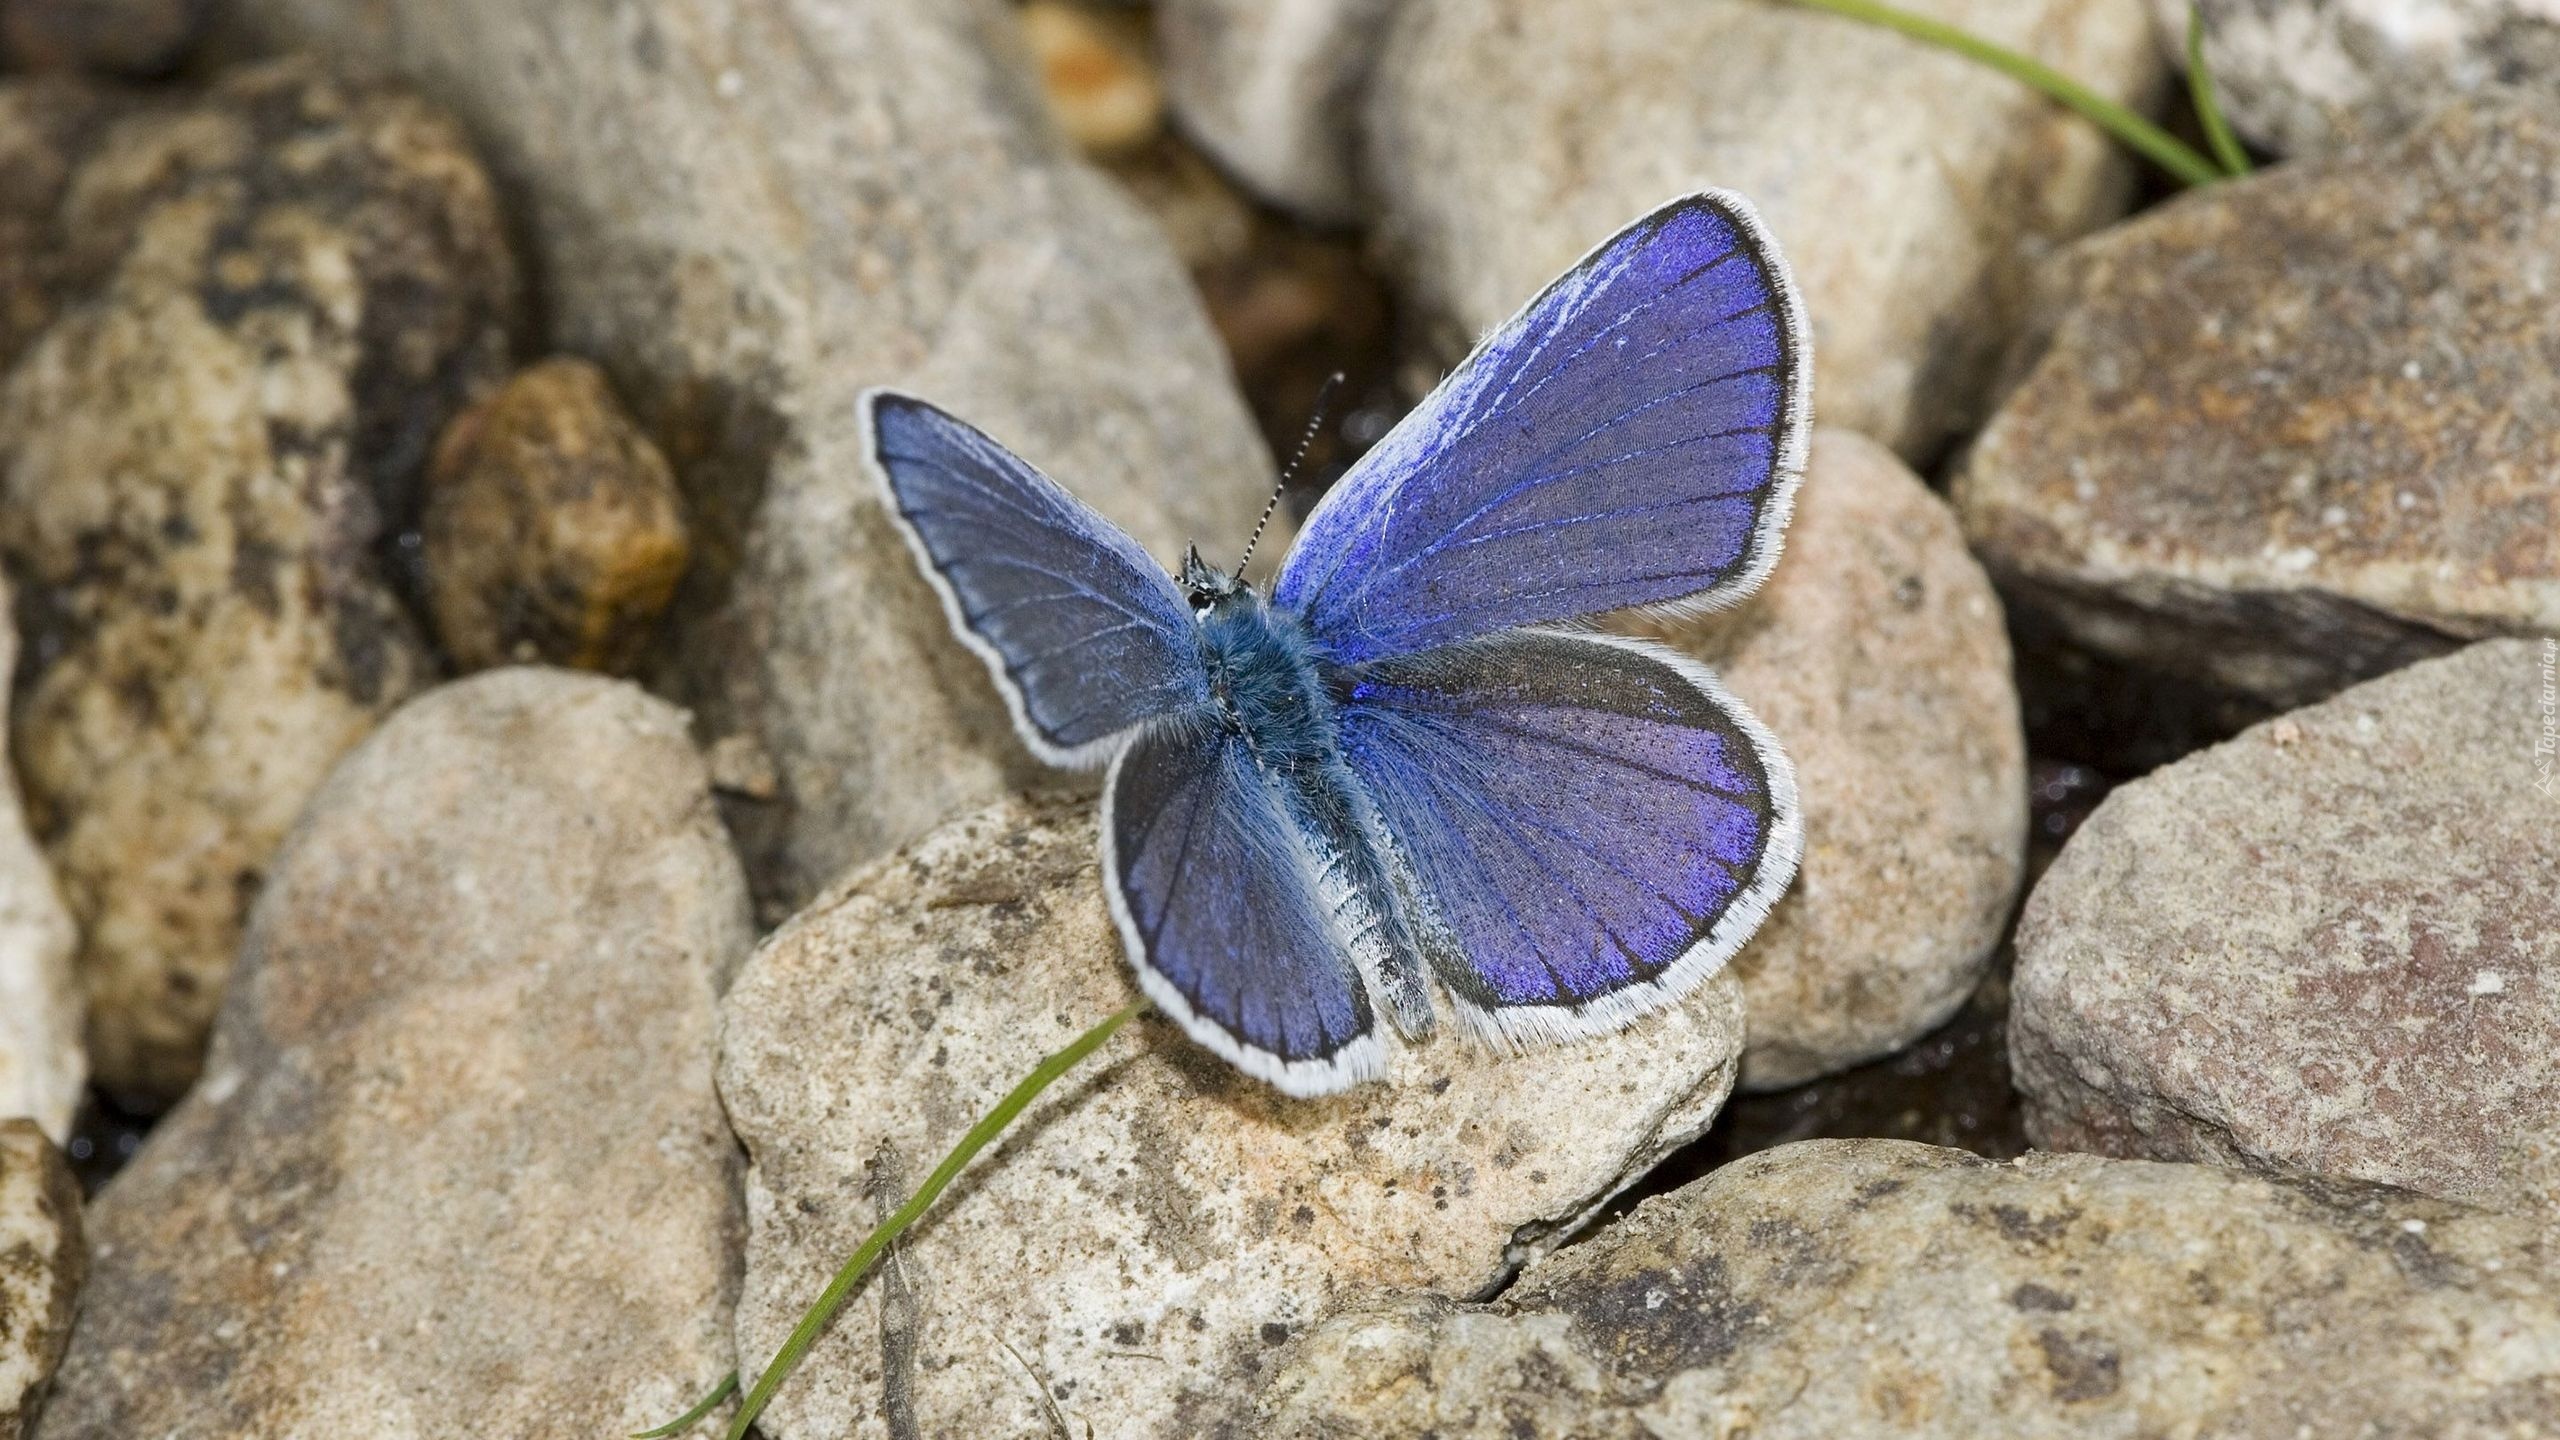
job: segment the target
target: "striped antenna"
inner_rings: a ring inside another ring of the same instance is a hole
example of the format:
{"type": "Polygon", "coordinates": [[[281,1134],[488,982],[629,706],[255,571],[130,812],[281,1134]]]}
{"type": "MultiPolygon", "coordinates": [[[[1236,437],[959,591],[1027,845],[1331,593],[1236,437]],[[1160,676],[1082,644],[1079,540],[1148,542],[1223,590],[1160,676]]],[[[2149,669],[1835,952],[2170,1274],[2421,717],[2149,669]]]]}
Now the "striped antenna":
{"type": "Polygon", "coordinates": [[[1336,371],[1329,376],[1320,389],[1307,425],[1292,457],[1283,471],[1250,537],[1234,573],[1240,579],[1285,490],[1296,477],[1324,420],[1331,401],[1346,378],[1344,372],[1336,371]]]}

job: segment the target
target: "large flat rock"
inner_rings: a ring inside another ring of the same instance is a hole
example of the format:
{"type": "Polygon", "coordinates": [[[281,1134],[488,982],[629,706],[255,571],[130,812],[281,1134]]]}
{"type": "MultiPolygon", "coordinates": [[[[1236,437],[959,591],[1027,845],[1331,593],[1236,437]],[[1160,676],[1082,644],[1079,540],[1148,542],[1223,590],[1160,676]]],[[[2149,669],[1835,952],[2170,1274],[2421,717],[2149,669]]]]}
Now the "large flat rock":
{"type": "Polygon", "coordinates": [[[1262,1400],[1253,1434],[1272,1440],[1624,1440],[1660,1436],[1844,1437],[2357,1436],[2380,1440],[2478,1440],[2548,1433],[2560,1416],[2560,1301],[2546,1236],[2530,1222],[2379,1187],[2286,1183],[2205,1167],[2038,1153],[1998,1165],[1957,1150],[1874,1140],[1805,1142],[1750,1156],[1663,1198],[1536,1269],[1490,1306],[1425,1295],[1382,1299],[1331,1318],[1289,1351],[1262,1400]]]}
{"type": "MultiPolygon", "coordinates": [[[[1321,1102],[1293,1101],[1231,1070],[1160,1018],[1141,1021],[1034,1105],[862,1288],[759,1424],[773,1438],[1042,1434],[1059,1422],[1105,1435],[1181,1439],[1228,1432],[1273,1350],[1340,1298],[1387,1285],[1477,1294],[1558,1241],[1607,1197],[1704,1129],[1730,1090],[1742,1033],[1739,991],[1720,976],[1687,1001],[1618,1036],[1500,1061],[1450,1036],[1397,1053],[1388,1079],[1321,1102]]],[[[1102,895],[1091,803],[1010,801],[961,820],[850,876],[760,947],[725,1004],[720,1092],[750,1156],[748,1268],[737,1333],[745,1369],[760,1367],[839,1264],[989,1106],[1047,1054],[1135,995],[1102,895]]]]}

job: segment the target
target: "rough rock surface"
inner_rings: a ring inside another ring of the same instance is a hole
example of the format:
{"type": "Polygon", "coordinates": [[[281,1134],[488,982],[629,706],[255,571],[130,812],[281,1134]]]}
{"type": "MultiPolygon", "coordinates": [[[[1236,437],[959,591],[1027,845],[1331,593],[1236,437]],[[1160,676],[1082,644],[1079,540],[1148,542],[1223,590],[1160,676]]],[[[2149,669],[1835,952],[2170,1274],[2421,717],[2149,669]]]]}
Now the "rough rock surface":
{"type": "MultiPolygon", "coordinates": [[[[82,1040],[83,1008],[72,965],[77,935],[45,861],[28,830],[13,774],[0,775],[0,1119],[30,1117],[57,1142],[65,1140],[86,1079],[86,1055],[82,1040]]],[[[4,711],[10,677],[16,673],[17,649],[14,627],[0,620],[0,711],[4,711]]],[[[0,581],[0,614],[8,609],[8,587],[0,581]]]]}
{"type": "Polygon", "coordinates": [[[2546,1433],[2560,1409],[2560,1301],[2546,1242],[2529,1222],[2376,1187],[2279,1182],[2216,1169],[2041,1153],[1998,1165],[1957,1150],[1876,1140],[1808,1142],[1750,1156],[1664,1198],[1532,1271],[1495,1304],[1473,1307],[1434,1295],[1381,1299],[1332,1317],[1296,1345],[1263,1397],[1259,1437],[1589,1440],[1678,1435],[1792,1437],[2321,1436],[2461,1440],[2546,1433]]]}
{"type": "Polygon", "coordinates": [[[742,1235],[736,1151],[712,1091],[717,993],[751,941],[745,889],[680,712],[618,681],[525,668],[494,672],[434,690],[397,713],[334,772],[280,856],[256,911],[203,1081],[160,1126],[91,1212],[97,1262],[41,1440],[323,1435],[353,1440],[622,1435],[678,1414],[731,1363],[728,1314],[742,1235]]]}
{"type": "Polygon", "coordinates": [[[66,1344],[88,1259],[81,1233],[79,1188],[66,1161],[34,1123],[25,1119],[0,1119],[0,1440],[22,1440],[29,1435],[66,1344]]]}
{"type": "Polygon", "coordinates": [[[2560,1143],[2560,800],[2532,748],[2560,712],[2551,642],[2497,641],[2414,667],[2274,720],[2113,792],[2036,886],[2020,921],[2010,1037],[2031,1135],[2042,1145],[2380,1181],[2456,1198],[2487,1199],[2514,1186],[2515,1146],[2534,1138],[2560,1143]]]}
{"type": "Polygon", "coordinates": [[[62,188],[44,236],[62,251],[51,268],[67,298],[0,382],[0,551],[15,581],[27,663],[10,735],[34,822],[81,927],[93,1064],[105,1084],[150,1098],[170,1099],[191,1080],[249,902],[276,841],[331,764],[426,675],[429,656],[377,563],[375,542],[412,512],[426,446],[462,395],[500,372],[515,281],[491,194],[458,129],[418,100],[392,90],[351,88],[291,62],[229,73],[199,98],[158,102],[108,123],[62,188]]]}
{"type": "MultiPolygon", "coordinates": [[[[1689,1001],[1620,1036],[1498,1062],[1452,1037],[1399,1054],[1388,1081],[1321,1102],[1292,1101],[1232,1071],[1159,1018],[1141,1021],[1037,1104],[902,1247],[900,1264],[864,1287],[760,1423],[771,1437],[1042,1434],[1059,1423],[1113,1436],[1199,1437],[1229,1423],[1273,1349],[1342,1294],[1387,1285],[1480,1293],[1706,1124],[1730,1089],[1742,1020],[1738,991],[1720,976],[1689,1001]]],[[[1129,1000],[1135,990],[1102,901],[1091,803],[1003,801],[851,876],[761,947],[724,1005],[721,1095],[750,1154],[748,1275],[739,1313],[739,1351],[751,1365],[770,1355],[829,1273],[980,1113],[1046,1054],[1129,1000]]]]}
{"type": "Polygon", "coordinates": [[[1396,0],[1164,0],[1157,12],[1167,88],[1180,126],[1232,174],[1264,199],[1318,222],[1347,223],[1359,217],[1356,177],[1358,120],[1368,72],[1396,0]]]}
{"type": "Polygon", "coordinates": [[[449,423],[432,463],[423,520],[424,558],[438,640],[457,666],[474,670],[512,661],[542,660],[575,668],[623,672],[633,665],[684,572],[690,547],[681,500],[667,461],[622,409],[600,371],[584,361],[560,357],[527,368],[449,423]]]}
{"type": "Polygon", "coordinates": [[[2251,142],[2284,156],[2312,156],[2359,137],[2378,138],[2403,130],[2449,100],[2503,84],[2550,91],[2560,83],[2560,12],[2544,0],[2151,0],[2162,41],[2183,59],[2190,4],[2200,4],[2206,18],[2206,62],[2231,125],[2251,142]]]}
{"type": "MultiPolygon", "coordinates": [[[[1816,414],[1922,459],[1974,424],[1997,358],[2022,314],[2031,267],[2057,243],[2111,219],[2130,196],[2130,163],[2092,126],[2001,74],[1877,28],[1792,5],[1743,0],[1412,0],[1398,10],[1368,98],[1366,154],[1389,257],[1448,361],[1618,227],[1675,195],[1710,184],[1742,191],[1761,209],[1806,293],[1814,334],[1816,414]]],[[[2111,97],[2138,99],[2160,82],[2161,63],[2142,9],[2108,0],[1931,0],[1917,9],[2032,53],[2111,97]]]]}
{"type": "Polygon", "coordinates": [[[513,191],[537,248],[555,344],[603,363],[686,482],[701,542],[675,686],[699,709],[707,735],[753,732],[778,765],[782,794],[732,811],[762,895],[786,911],[864,859],[1041,772],[1019,749],[983,667],[958,644],[865,478],[854,400],[862,386],[892,382],[929,396],[1017,448],[1170,560],[1185,542],[1240,544],[1270,487],[1270,464],[1182,274],[1148,219],[1054,136],[1008,9],[992,0],[755,0],[714,8],[683,1],[527,6],[515,0],[240,0],[240,19],[267,36],[402,70],[462,111],[513,191]]]}
{"type": "Polygon", "coordinates": [[[1799,876],[1734,963],[1750,1016],[1741,1083],[1756,1090],[1792,1085],[1899,1049],[1950,1016],[1974,987],[1998,943],[2023,872],[2026,818],[2025,750],[1999,602],[1942,502],[1886,448],[1850,431],[1817,434],[1779,565],[1761,594],[1738,610],[1684,620],[1628,619],[1620,628],[1662,639],[1708,663],[1770,728],[1795,763],[1805,816],[1806,852],[1799,876]]]}
{"type": "Polygon", "coordinates": [[[2506,99],[2454,108],[2401,140],[2194,193],[2080,246],[2060,265],[2020,382],[1975,446],[1954,493],[1969,538],[2002,588],[2092,653],[2287,708],[2481,635],[2560,630],[2560,385],[2547,259],[2560,244],[2560,105],[2506,99]]]}

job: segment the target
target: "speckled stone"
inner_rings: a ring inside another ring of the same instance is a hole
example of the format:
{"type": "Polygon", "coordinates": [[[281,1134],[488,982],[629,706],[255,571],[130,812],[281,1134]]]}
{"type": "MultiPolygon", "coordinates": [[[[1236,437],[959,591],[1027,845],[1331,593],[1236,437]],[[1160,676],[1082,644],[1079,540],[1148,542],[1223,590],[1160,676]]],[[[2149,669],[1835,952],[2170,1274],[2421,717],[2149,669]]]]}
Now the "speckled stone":
{"type": "Polygon", "coordinates": [[[2190,194],[2076,248],[2056,270],[2017,384],[1973,449],[1953,491],[1969,539],[2003,589],[2090,653],[2284,709],[2487,634],[2560,631],[2560,333],[2553,325],[2551,256],[2560,249],[2560,104],[2505,98],[2455,106],[2407,137],[2190,194]]]}
{"type": "Polygon", "coordinates": [[[732,1364],[728,1324],[741,1233],[737,1153],[713,1092],[715,999],[751,940],[745,887],[680,712],[626,684],[558,671],[514,668],[446,685],[404,707],[335,770],[275,863],[201,1084],[160,1125],[91,1211],[97,1263],[39,1440],[231,1440],[241,1436],[406,1440],[623,1435],[675,1416],[732,1364]]]}
{"type": "MultiPolygon", "coordinates": [[[[2131,198],[2132,161],[2086,121],[1982,65],[1843,17],[1761,0],[1409,0],[1398,6],[1369,85],[1363,153],[1384,249],[1439,360],[1450,362],[1589,248],[1669,198],[1710,184],[1744,192],[1759,208],[1803,287],[1813,330],[1816,414],[1824,423],[1861,431],[1924,463],[1978,422],[1998,358],[2023,317],[2031,269],[2058,244],[2113,219],[2131,198]]],[[[2038,56],[2111,98],[2140,102],[2166,78],[2143,8],[2117,0],[1920,0],[1915,9],[2038,56]]]]}
{"type": "Polygon", "coordinates": [[[1632,1440],[1673,1435],[1819,1440],[1866,1436],[1993,1440],[2078,1436],[2356,1436],[2379,1440],[2494,1440],[2549,1433],[2560,1417],[2560,1303],[2548,1238],[2527,1221],[2377,1187],[2275,1181],[2212,1168],[2033,1153],[2007,1165],[1905,1141],[1813,1141],[1752,1155],[1664,1198],[1536,1268],[1490,1306],[1431,1296],[1387,1297],[1347,1307],[1294,1345],[1263,1396],[1253,1434],[1268,1440],[1632,1440]]]}
{"type": "Polygon", "coordinates": [[[2244,1165],[2282,1174],[2352,1177],[2473,1201],[2531,1192],[2527,1149],[2560,1142],[2560,806],[2547,741],[2560,714],[2560,646],[2521,640],[2483,643],[2289,714],[2116,790],[2081,828],[2031,894],[2018,930],[2010,1041],[2031,1137],[2044,1146],[2244,1165]]]}
{"type": "Polygon", "coordinates": [[[433,671],[428,652],[377,560],[376,544],[413,514],[427,444],[465,394],[501,373],[516,284],[491,191],[457,126],[410,94],[347,84],[288,61],[226,73],[199,96],[168,96],[106,122],[62,188],[49,227],[62,310],[0,379],[0,552],[14,580],[27,652],[10,738],[34,823],[81,928],[93,1065],[103,1083],[150,1101],[170,1100],[192,1079],[248,905],[276,842],[332,762],[433,671]]]}
{"type": "Polygon", "coordinates": [[[1681,621],[1631,620],[1620,627],[1668,641],[1711,666],[1773,731],[1795,764],[1805,819],[1806,853],[1797,879],[1735,962],[1750,1016],[1741,1083],[1758,1090],[1796,1084],[1900,1049],[1950,1016],[1979,980],[2004,927],[2023,872],[2026,818],[2025,748],[1998,597],[1963,545],[1951,512],[1886,448],[1851,431],[1817,431],[1780,562],[1763,592],[1738,610],[1681,621]]]}
{"type": "MultiPolygon", "coordinates": [[[[1739,991],[1720,976],[1687,1001],[1618,1036],[1498,1061],[1451,1035],[1396,1055],[1388,1080],[1319,1102],[1293,1101],[1233,1071],[1161,1019],[1142,1019],[1040,1100],[901,1246],[899,1263],[866,1283],[759,1423],[772,1438],[1049,1434],[1053,1403],[1072,1433],[1185,1440],[1228,1433],[1277,1347],[1340,1298],[1385,1285],[1478,1293],[1564,1237],[1608,1196],[1704,1129],[1729,1091],[1742,1032],[1739,991]]],[[[1130,1000],[1135,989],[1102,899],[1092,803],[1005,801],[852,874],[765,943],[724,1003],[720,1093],[750,1157],[748,1273],[739,1311],[739,1352],[751,1368],[771,1354],[830,1273],[981,1113],[1047,1054],[1130,1000]]]]}
{"type": "Polygon", "coordinates": [[[2227,118],[2243,138],[2280,156],[2314,156],[2360,138],[2381,138],[2405,129],[2450,100],[2500,86],[2535,88],[2548,95],[2560,80],[2560,13],[2544,0],[2150,0],[2163,43],[2182,59],[2191,7],[2205,13],[2205,59],[2227,118]]]}
{"type": "Polygon", "coordinates": [[[437,637],[453,664],[467,670],[529,660],[622,674],[634,666],[687,566],[690,539],[672,471],[658,449],[627,415],[596,366],[565,356],[529,366],[448,424],[430,470],[423,524],[424,561],[437,637]]]}
{"type": "Polygon", "coordinates": [[[79,1188],[64,1157],[31,1120],[0,1118],[0,1440],[27,1440],[43,1402],[68,1340],[88,1257],[82,1237],[79,1188]]]}
{"type": "Polygon", "coordinates": [[[1171,561],[1191,539],[1214,551],[1241,544],[1271,487],[1272,465],[1187,279],[1148,217],[1078,156],[1053,127],[1012,7],[997,0],[641,0],[628,4],[524,4],[519,0],[234,0],[238,32],[400,72],[458,110],[525,211],[555,345],[599,362],[674,464],[692,505],[698,554],[662,688],[694,707],[709,738],[750,733],[777,765],[777,795],[729,809],[769,916],[778,920],[855,864],[1048,773],[1020,748],[982,664],[959,644],[866,478],[855,397],[868,384],[896,384],[931,398],[1017,449],[1171,561]]]}

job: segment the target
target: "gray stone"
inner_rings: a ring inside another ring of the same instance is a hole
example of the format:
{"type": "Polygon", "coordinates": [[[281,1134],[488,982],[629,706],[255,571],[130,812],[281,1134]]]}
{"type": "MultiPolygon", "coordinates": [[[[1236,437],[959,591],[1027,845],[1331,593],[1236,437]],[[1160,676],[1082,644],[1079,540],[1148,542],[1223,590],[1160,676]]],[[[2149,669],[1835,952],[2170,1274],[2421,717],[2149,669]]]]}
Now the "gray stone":
{"type": "Polygon", "coordinates": [[[378,540],[412,514],[426,446],[452,408],[502,367],[516,280],[489,187],[456,127],[411,95],[347,85],[293,62],[228,72],[205,92],[92,115],[48,214],[27,227],[59,252],[46,266],[60,311],[0,378],[0,552],[19,588],[28,658],[10,732],[33,820],[80,926],[93,1065],[104,1084],[154,1100],[173,1099],[193,1077],[249,903],[276,842],[328,767],[433,670],[431,658],[376,560],[378,540]]]}
{"type": "Polygon", "coordinates": [[[677,1415],[733,1363],[728,1321],[742,1228],[737,1153],[713,1092],[716,998],[751,941],[745,887],[680,712],[621,683],[551,670],[498,670],[435,690],[402,709],[333,772],[279,856],[254,917],[202,1083],[165,1119],[91,1212],[97,1262],[41,1440],[323,1435],[358,1440],[622,1435],[677,1415]]]}
{"type": "Polygon", "coordinates": [[[1157,11],[1167,86],[1178,122],[1197,143],[1259,197],[1317,222],[1343,224],[1359,218],[1356,180],[1358,118],[1370,66],[1397,0],[1166,0],[1157,11]]]}
{"type": "MultiPolygon", "coordinates": [[[[29,1116],[57,1143],[65,1141],[86,1080],[86,1053],[82,1041],[83,1006],[71,963],[77,936],[46,863],[29,832],[13,772],[0,776],[0,1120],[29,1116]]],[[[5,714],[7,688],[17,669],[15,625],[0,619],[0,714],[5,714]]],[[[8,587],[0,580],[0,618],[13,610],[8,587]]]]}
{"type": "Polygon", "coordinates": [[[1327,1320],[1288,1352],[1262,1399],[1256,1435],[1271,1439],[1624,1440],[1661,1436],[1842,1437],[2355,1436],[2378,1440],[2478,1440],[2549,1433],[2560,1420],[2560,1302],[2548,1238],[2527,1221],[2371,1186],[2279,1182],[2216,1169],[2032,1152],[2009,1165],[1903,1141],[1813,1141],[1752,1155],[1663,1198],[1540,1266],[1489,1306],[1423,1295],[1360,1302],[1327,1320]]]}
{"type": "Polygon", "coordinates": [[[1953,493],[1969,539],[2003,589],[2078,646],[2110,660],[2282,709],[2487,634],[2560,630],[2560,331],[2553,328],[2548,257],[2560,248],[2560,105],[2506,99],[2453,107],[2407,137],[2195,192],[2076,248],[2053,273],[2036,340],[2020,356],[2021,380],[1975,445],[1953,493]]]}
{"type": "Polygon", "coordinates": [[[2032,893],[2019,925],[2010,1037],[2031,1136],[2048,1146],[2167,1158],[2200,1158],[2277,1172],[2374,1180],[2465,1200],[2534,1193],[2529,1151],[2560,1142],[2560,806],[2553,765],[2560,657],[2552,642],[2499,641],[2407,669],[2283,717],[2116,790],[2081,828],[2032,893]]]}
{"type": "MultiPolygon", "coordinates": [[[[2222,106],[2234,129],[2251,142],[2280,156],[2314,156],[2359,138],[2378,138],[2401,131],[2450,100],[2505,84],[2550,91],[2560,83],[2560,13],[2544,0],[2194,0],[2206,16],[2205,58],[2222,106]]],[[[2191,0],[2151,0],[2163,43],[2183,58],[2191,0]]]]}
{"type": "MultiPolygon", "coordinates": [[[[1975,424],[1998,356],[2021,318],[2031,267],[2057,244],[2112,219],[2130,199],[2131,162],[2093,127],[2025,87],[1974,62],[1847,19],[1760,0],[1412,0],[1399,8],[1370,90],[1365,151],[1386,249],[1443,361],[1451,359],[1591,246],[1670,197],[1711,184],[1744,192],[1761,210],[1805,291],[1812,324],[1817,418],[1869,434],[1917,461],[1975,424]]],[[[1931,0],[1917,8],[1987,37],[2027,49],[2114,99],[2140,101],[2164,79],[2145,13],[2117,0],[1931,0]]]]}
{"type": "MultiPolygon", "coordinates": [[[[1037,1103],[902,1245],[897,1265],[868,1280],[759,1424],[774,1437],[1044,1434],[1060,1424],[1113,1436],[1193,1437],[1226,1431],[1276,1346],[1342,1296],[1390,1285],[1479,1293],[1568,1234],[1609,1195],[1703,1130],[1729,1091],[1742,1032],[1739,991],[1720,976],[1683,1004],[1611,1038],[1499,1061],[1452,1036],[1396,1053],[1389,1079],[1320,1102],[1292,1101],[1228,1068],[1160,1018],[1139,1021],[1037,1103]]],[[[751,1370],[771,1354],[834,1269],[988,1106],[1049,1053],[1130,1000],[1135,990],[1102,898],[1091,802],[1005,801],[853,874],[765,942],[724,1004],[721,1095],[750,1156],[750,1240],[737,1348],[751,1370]]]]}
{"type": "Polygon", "coordinates": [[[1147,217],[1069,151],[1050,126],[1011,17],[995,0],[753,0],[712,8],[681,0],[523,5],[514,0],[241,0],[240,23],[272,40],[317,46],[351,63],[392,65],[465,114],[517,199],[540,260],[555,345],[600,361],[679,470],[702,542],[671,684],[699,709],[709,736],[751,732],[779,767],[779,798],[732,810],[761,892],[782,914],[844,870],[1041,771],[1020,751],[982,665],[959,645],[865,479],[854,399],[864,385],[892,382],[931,397],[1015,447],[1170,559],[1187,540],[1240,545],[1271,484],[1270,464],[1184,277],[1147,217]]]}
{"type": "Polygon", "coordinates": [[[1620,627],[1665,640],[1712,666],[1777,736],[1796,766],[1807,840],[1800,875],[1735,962],[1750,1016],[1741,1083],[1757,1090],[1791,1085],[1900,1049],[1950,1016],[1974,987],[1997,945],[2022,876],[2027,815],[2024,743],[1999,602],[1943,503],[1883,446],[1849,431],[1818,431],[1780,562],[1763,592],[1739,610],[1685,620],[1628,621],[1620,627]]]}
{"type": "Polygon", "coordinates": [[[31,1120],[0,1118],[0,1440],[27,1440],[67,1343],[86,1266],[86,1250],[81,1235],[79,1187],[62,1155],[31,1120]]]}

